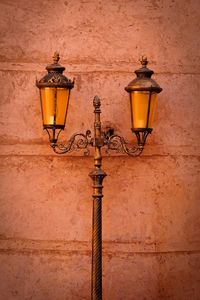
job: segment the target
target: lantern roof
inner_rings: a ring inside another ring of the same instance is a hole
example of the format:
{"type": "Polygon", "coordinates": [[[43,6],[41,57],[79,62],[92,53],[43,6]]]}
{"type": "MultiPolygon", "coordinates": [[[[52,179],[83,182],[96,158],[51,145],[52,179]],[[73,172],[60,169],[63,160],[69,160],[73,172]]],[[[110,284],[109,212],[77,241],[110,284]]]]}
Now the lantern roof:
{"type": "Polygon", "coordinates": [[[60,65],[58,62],[60,58],[59,53],[57,52],[55,52],[53,58],[53,64],[48,65],[45,69],[49,72],[47,74],[38,81],[37,79],[36,82],[36,86],[39,88],[52,87],[59,88],[63,88],[72,89],[74,86],[74,81],[72,81],[64,75],[62,74],[65,69],[65,67],[60,65]]]}
{"type": "Polygon", "coordinates": [[[125,89],[127,92],[138,91],[147,91],[159,93],[163,90],[162,89],[153,78],[152,80],[151,76],[154,74],[154,71],[147,68],[148,61],[146,56],[142,56],[141,60],[140,60],[142,67],[139,69],[135,71],[135,73],[137,77],[131,81],[125,89]]]}

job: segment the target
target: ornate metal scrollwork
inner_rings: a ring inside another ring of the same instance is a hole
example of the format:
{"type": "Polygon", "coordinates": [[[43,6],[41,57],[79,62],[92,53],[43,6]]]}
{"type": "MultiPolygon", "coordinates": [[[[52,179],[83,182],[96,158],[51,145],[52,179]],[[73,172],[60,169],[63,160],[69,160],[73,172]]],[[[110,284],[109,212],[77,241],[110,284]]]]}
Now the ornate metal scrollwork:
{"type": "Polygon", "coordinates": [[[51,145],[55,153],[59,154],[63,154],[68,152],[77,151],[84,149],[87,150],[83,153],[86,155],[89,155],[89,152],[88,145],[92,144],[91,131],[89,130],[87,130],[85,134],[83,133],[78,133],[74,134],[66,144],[62,144],[52,143],[51,145]]]}
{"type": "Polygon", "coordinates": [[[89,131],[88,129],[85,134],[83,133],[77,133],[73,135],[72,136],[66,144],[63,144],[51,143],[51,146],[56,154],[64,154],[68,152],[83,150],[85,150],[84,155],[89,155],[90,153],[89,149],[88,148],[89,145],[93,147],[98,146],[103,147],[104,145],[107,147],[106,152],[109,154],[110,151],[114,151],[117,153],[125,153],[131,156],[139,156],[142,152],[144,148],[144,146],[140,145],[131,145],[121,136],[117,134],[108,135],[107,133],[103,133],[101,138],[100,140],[92,138],[90,129],[89,131]]]}
{"type": "Polygon", "coordinates": [[[118,153],[125,153],[131,156],[139,156],[142,152],[144,147],[141,145],[133,145],[135,146],[129,145],[129,144],[124,138],[119,135],[115,134],[114,134],[107,138],[107,139],[105,143],[107,146],[107,152],[109,153],[110,150],[113,150],[117,152],[118,153]]]}
{"type": "Polygon", "coordinates": [[[61,83],[61,78],[60,74],[58,75],[55,71],[48,81],[50,83],[61,83]]]}

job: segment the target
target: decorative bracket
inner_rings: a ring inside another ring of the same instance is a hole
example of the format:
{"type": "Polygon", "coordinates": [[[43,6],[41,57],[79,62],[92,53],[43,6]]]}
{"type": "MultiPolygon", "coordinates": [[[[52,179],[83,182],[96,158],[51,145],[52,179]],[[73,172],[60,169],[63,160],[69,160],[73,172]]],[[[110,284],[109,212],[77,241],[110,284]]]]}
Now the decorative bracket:
{"type": "Polygon", "coordinates": [[[52,147],[55,153],[60,154],[64,154],[68,152],[77,151],[83,149],[85,149],[84,155],[89,155],[89,152],[88,145],[92,145],[93,144],[91,136],[91,131],[89,130],[87,130],[85,134],[83,133],[77,133],[73,134],[69,141],[65,144],[63,144],[51,143],[51,147],[52,147]]]}
{"type": "Polygon", "coordinates": [[[135,146],[129,145],[129,144],[123,137],[117,134],[113,134],[113,135],[106,139],[107,153],[109,153],[111,149],[118,153],[125,153],[131,156],[139,156],[142,152],[144,148],[144,146],[142,145],[133,145],[135,146]]]}
{"type": "Polygon", "coordinates": [[[127,154],[131,156],[137,156],[141,154],[145,146],[141,145],[133,145],[135,146],[129,145],[129,144],[123,137],[117,134],[114,134],[114,130],[115,129],[111,128],[107,131],[102,133],[101,137],[95,138],[94,139],[91,135],[91,131],[87,130],[85,134],[83,133],[77,133],[72,135],[72,136],[66,144],[63,144],[51,143],[51,145],[55,153],[60,154],[64,154],[68,152],[78,151],[81,150],[85,150],[84,155],[89,155],[90,152],[88,148],[89,146],[94,147],[99,147],[101,148],[105,146],[107,147],[106,151],[109,155],[110,151],[114,151],[117,153],[123,153],[127,154]]]}

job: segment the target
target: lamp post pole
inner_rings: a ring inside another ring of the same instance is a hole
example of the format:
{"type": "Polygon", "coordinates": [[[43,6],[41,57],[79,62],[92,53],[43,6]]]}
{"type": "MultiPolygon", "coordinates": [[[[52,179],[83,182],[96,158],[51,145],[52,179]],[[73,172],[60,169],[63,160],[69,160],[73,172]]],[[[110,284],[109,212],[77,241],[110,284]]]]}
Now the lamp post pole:
{"type": "Polygon", "coordinates": [[[102,184],[106,174],[102,169],[101,166],[102,161],[101,148],[104,144],[104,140],[102,138],[100,116],[101,111],[100,108],[100,99],[96,96],[93,101],[95,118],[94,127],[94,145],[95,149],[94,156],[94,169],[89,175],[93,182],[93,207],[92,230],[92,261],[91,296],[91,300],[102,300],[102,199],[103,195],[102,192],[103,186],[102,184]]]}

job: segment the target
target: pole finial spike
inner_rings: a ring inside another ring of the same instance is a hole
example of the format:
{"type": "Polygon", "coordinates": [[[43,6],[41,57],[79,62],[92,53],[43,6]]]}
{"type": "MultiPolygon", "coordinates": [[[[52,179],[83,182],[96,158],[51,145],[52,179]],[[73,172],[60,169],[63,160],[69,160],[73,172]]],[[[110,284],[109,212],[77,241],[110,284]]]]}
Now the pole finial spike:
{"type": "Polygon", "coordinates": [[[54,64],[57,64],[60,59],[60,57],[59,52],[55,51],[53,56],[53,60],[54,64]]]}
{"type": "Polygon", "coordinates": [[[100,99],[98,96],[95,96],[93,100],[93,103],[94,107],[100,107],[101,104],[100,99]]]}
{"type": "Polygon", "coordinates": [[[146,55],[142,55],[141,59],[139,61],[141,62],[142,66],[142,67],[146,67],[148,63],[147,56],[146,55]]]}

